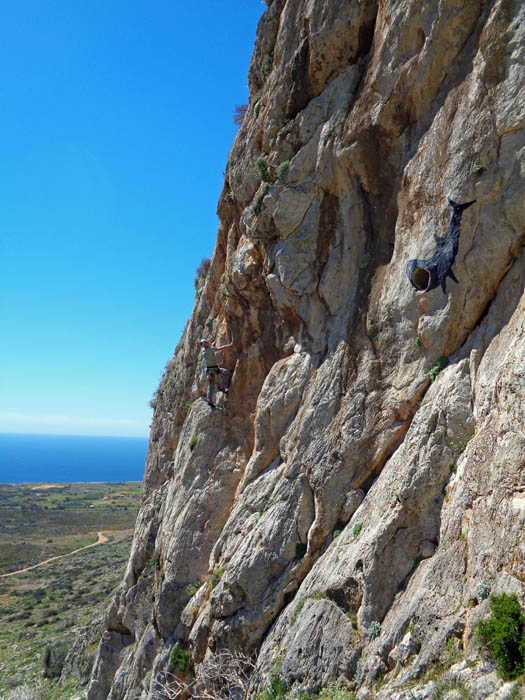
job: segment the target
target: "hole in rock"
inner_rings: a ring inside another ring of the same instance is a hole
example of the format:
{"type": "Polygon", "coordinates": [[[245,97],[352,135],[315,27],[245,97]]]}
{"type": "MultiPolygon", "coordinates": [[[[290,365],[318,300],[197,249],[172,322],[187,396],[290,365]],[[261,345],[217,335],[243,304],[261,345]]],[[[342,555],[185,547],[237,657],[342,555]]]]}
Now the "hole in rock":
{"type": "Polygon", "coordinates": [[[425,291],[429,284],[430,279],[430,275],[428,271],[424,268],[416,267],[412,274],[411,280],[418,290],[425,291]]]}

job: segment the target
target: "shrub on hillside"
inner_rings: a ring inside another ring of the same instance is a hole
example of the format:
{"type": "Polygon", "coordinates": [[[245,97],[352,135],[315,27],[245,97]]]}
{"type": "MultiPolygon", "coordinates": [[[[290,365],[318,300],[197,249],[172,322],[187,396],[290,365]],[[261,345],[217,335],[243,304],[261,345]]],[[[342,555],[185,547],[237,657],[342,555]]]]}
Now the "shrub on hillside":
{"type": "Polygon", "coordinates": [[[61,674],[68,651],[68,645],[65,641],[53,640],[48,644],[46,646],[42,658],[43,669],[42,674],[45,678],[58,678],[61,674]]]}
{"type": "Polygon", "coordinates": [[[487,619],[480,622],[478,628],[478,634],[481,641],[487,650],[492,660],[496,664],[499,675],[505,680],[511,680],[525,672],[525,616],[515,593],[511,595],[503,593],[499,595],[491,594],[490,599],[491,616],[487,619]]]}

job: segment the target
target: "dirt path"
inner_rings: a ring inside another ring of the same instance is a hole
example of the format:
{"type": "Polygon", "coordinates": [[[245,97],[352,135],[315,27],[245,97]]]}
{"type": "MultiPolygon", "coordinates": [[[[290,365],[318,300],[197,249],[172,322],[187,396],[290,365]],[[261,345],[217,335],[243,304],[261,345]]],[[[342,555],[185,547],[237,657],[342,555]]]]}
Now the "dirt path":
{"type": "MultiPolygon", "coordinates": [[[[108,537],[104,535],[103,531],[99,531],[97,541],[93,543],[64,554],[55,556],[47,559],[34,565],[12,572],[5,574],[1,574],[0,578],[12,576],[32,570],[46,564],[77,553],[86,549],[99,545],[108,541],[108,537]]],[[[110,530],[105,532],[111,532],[110,530]]]]}

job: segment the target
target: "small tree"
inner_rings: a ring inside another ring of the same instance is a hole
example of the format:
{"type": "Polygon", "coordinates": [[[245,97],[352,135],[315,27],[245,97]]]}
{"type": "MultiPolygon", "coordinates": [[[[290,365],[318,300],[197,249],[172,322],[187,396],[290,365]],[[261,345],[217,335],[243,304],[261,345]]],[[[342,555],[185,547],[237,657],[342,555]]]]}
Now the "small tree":
{"type": "Polygon", "coordinates": [[[57,640],[51,640],[46,646],[42,658],[42,675],[46,678],[58,678],[61,674],[65,659],[69,650],[68,644],[66,642],[57,640]]]}
{"type": "Polygon", "coordinates": [[[201,286],[201,281],[206,279],[210,269],[211,265],[211,258],[203,258],[198,266],[196,271],[196,275],[194,279],[194,286],[197,291],[201,286]]]}
{"type": "Polygon", "coordinates": [[[240,126],[242,125],[244,118],[248,109],[248,104],[235,105],[233,119],[235,125],[240,126]]]}

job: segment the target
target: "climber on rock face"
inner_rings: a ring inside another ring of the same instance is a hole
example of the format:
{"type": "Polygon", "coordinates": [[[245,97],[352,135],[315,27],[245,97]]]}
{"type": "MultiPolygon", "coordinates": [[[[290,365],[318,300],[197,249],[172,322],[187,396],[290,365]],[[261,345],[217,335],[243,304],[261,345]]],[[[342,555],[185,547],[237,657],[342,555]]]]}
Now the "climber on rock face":
{"type": "Polygon", "coordinates": [[[215,406],[214,399],[216,388],[216,381],[219,376],[219,390],[225,392],[229,390],[224,386],[227,372],[228,371],[220,367],[216,354],[233,347],[233,343],[220,346],[211,346],[206,339],[202,339],[199,343],[204,350],[204,356],[206,364],[206,372],[208,381],[207,400],[209,405],[214,408],[215,406]]]}

